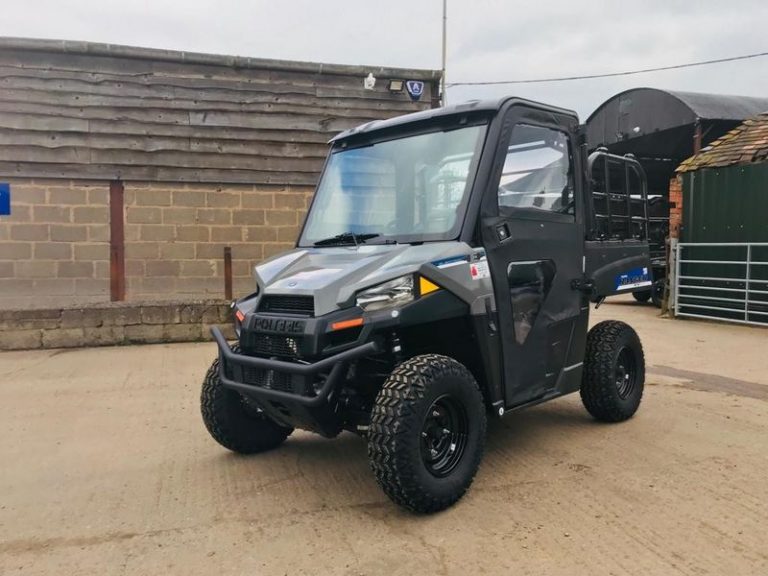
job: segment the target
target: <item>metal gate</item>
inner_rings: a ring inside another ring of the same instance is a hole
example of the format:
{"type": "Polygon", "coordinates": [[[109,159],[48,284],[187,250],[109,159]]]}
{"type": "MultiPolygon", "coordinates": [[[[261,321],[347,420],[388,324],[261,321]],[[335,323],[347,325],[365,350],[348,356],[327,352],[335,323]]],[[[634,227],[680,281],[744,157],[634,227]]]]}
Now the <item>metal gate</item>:
{"type": "Polygon", "coordinates": [[[768,325],[768,243],[678,243],[676,248],[674,306],[676,316],[692,317],[722,320],[745,324],[768,325]]]}

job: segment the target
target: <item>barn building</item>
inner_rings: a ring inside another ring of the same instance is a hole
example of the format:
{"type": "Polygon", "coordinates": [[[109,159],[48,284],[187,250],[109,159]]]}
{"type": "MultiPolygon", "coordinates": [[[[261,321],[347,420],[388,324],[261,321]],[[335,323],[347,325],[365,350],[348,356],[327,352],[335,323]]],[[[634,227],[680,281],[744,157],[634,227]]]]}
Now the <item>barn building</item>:
{"type": "Polygon", "coordinates": [[[633,154],[642,165],[647,175],[649,203],[649,234],[654,274],[660,274],[658,281],[663,285],[666,277],[671,271],[667,265],[670,255],[668,247],[670,237],[673,247],[680,233],[683,201],[682,180],[675,171],[682,162],[741,124],[745,120],[768,110],[768,98],[684,92],[646,88],[636,88],[619,93],[608,99],[595,110],[586,121],[587,146],[592,150],[603,146],[616,155],[633,154]]]}
{"type": "Polygon", "coordinates": [[[636,88],[614,95],[598,107],[586,120],[588,147],[592,149],[603,146],[613,153],[621,155],[631,153],[640,161],[647,175],[650,195],[668,196],[669,184],[680,163],[746,120],[768,110],[768,98],[682,92],[649,88],[636,88]]]}
{"type": "Polygon", "coordinates": [[[253,264],[292,245],[326,153],[326,143],[334,134],[358,124],[437,106],[438,71],[266,60],[77,42],[0,39],[0,182],[11,183],[11,215],[0,217],[0,309],[95,303],[109,301],[224,297],[224,247],[231,247],[235,295],[249,289],[253,264]],[[423,94],[417,99],[408,94],[405,81],[423,82],[423,94]],[[372,89],[364,89],[364,80],[370,73],[376,81],[372,89]]]}

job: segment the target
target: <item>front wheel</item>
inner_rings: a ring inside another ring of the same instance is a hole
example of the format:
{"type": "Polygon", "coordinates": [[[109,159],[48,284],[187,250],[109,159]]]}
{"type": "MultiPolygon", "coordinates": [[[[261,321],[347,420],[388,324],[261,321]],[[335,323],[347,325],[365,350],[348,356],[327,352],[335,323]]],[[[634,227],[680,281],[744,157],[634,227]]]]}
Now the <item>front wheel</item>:
{"type": "Polygon", "coordinates": [[[414,357],[400,364],[392,373],[377,396],[372,412],[368,440],[368,451],[371,467],[380,486],[394,502],[414,512],[429,513],[447,508],[461,498],[472,482],[483,454],[486,430],[486,414],[482,395],[474,378],[467,368],[449,357],[431,354],[414,357]]]}
{"type": "Polygon", "coordinates": [[[594,326],[588,333],[580,393],[585,408],[595,419],[606,422],[617,422],[627,420],[634,415],[640,404],[644,388],[645,366],[643,349],[637,333],[628,325],[619,321],[603,321],[594,326]]]}
{"type": "Polygon", "coordinates": [[[293,429],[281,426],[266,416],[255,403],[237,392],[222,385],[219,376],[219,361],[217,358],[208,370],[203,383],[201,394],[201,412],[204,423],[211,436],[222,446],[237,453],[248,454],[263,452],[277,447],[292,433],[293,429]]]}

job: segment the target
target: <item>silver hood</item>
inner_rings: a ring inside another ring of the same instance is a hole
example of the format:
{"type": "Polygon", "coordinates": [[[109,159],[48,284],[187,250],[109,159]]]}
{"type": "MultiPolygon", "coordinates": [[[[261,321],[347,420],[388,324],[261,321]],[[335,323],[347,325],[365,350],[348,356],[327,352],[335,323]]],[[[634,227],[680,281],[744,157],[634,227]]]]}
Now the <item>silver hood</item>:
{"type": "Polygon", "coordinates": [[[420,245],[367,245],[335,247],[298,248],[270,259],[255,267],[256,280],[262,293],[288,295],[312,295],[315,299],[315,313],[319,316],[329,313],[350,302],[356,292],[397,277],[415,272],[423,265],[455,256],[471,255],[473,249],[463,242],[450,241],[427,243],[420,245]]]}

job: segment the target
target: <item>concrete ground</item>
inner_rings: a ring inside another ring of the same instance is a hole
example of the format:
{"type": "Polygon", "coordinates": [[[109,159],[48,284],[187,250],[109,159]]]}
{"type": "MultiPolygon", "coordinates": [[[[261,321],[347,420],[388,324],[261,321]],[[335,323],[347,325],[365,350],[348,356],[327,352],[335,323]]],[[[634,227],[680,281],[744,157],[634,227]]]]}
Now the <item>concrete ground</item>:
{"type": "Polygon", "coordinates": [[[649,373],[643,405],[635,418],[621,425],[601,425],[589,419],[576,395],[506,417],[490,426],[487,453],[472,488],[458,506],[431,517],[417,517],[397,508],[380,492],[368,468],[364,442],[349,433],[331,441],[296,432],[281,449],[260,456],[242,457],[224,451],[206,435],[198,411],[199,382],[214,353],[213,343],[0,353],[0,574],[312,574],[537,574],[737,575],[768,574],[768,330],[720,324],[657,318],[655,308],[624,298],[600,307],[593,319],[622,318],[635,326],[644,342],[649,373]]]}

